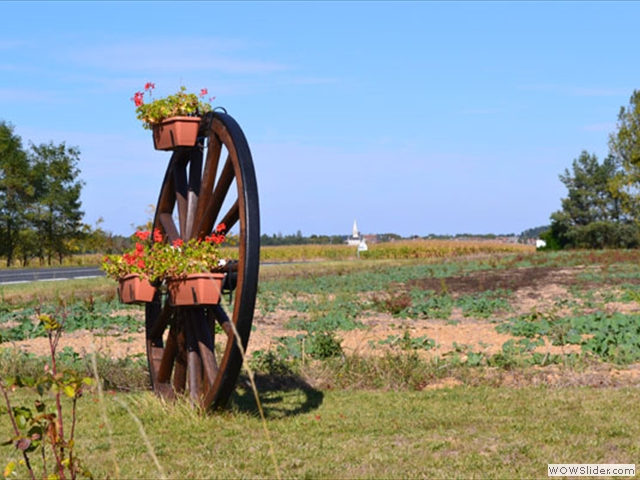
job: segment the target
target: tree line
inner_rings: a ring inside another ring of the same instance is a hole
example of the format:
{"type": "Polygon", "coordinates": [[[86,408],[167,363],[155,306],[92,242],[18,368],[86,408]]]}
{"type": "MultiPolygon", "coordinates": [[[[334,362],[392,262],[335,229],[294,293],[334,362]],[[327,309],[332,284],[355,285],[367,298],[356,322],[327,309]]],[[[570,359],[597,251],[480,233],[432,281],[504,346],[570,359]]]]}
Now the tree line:
{"type": "Polygon", "coordinates": [[[0,120],[0,255],[6,259],[7,266],[11,266],[17,259],[25,265],[31,258],[39,258],[41,263],[51,263],[54,258],[62,262],[63,257],[77,250],[76,241],[88,230],[83,228],[80,195],[84,183],[78,179],[79,173],[78,165],[80,153],[77,147],[69,147],[63,143],[57,145],[52,142],[38,145],[32,144],[25,148],[20,137],[16,134],[12,125],[0,120]]]}
{"type": "Polygon", "coordinates": [[[609,135],[609,153],[601,162],[595,154],[584,151],[573,161],[571,170],[567,169],[558,176],[569,192],[561,201],[561,209],[551,214],[550,228],[540,235],[550,249],[573,248],[637,248],[640,244],[640,91],[633,91],[629,105],[621,107],[618,116],[617,129],[609,135]]]}

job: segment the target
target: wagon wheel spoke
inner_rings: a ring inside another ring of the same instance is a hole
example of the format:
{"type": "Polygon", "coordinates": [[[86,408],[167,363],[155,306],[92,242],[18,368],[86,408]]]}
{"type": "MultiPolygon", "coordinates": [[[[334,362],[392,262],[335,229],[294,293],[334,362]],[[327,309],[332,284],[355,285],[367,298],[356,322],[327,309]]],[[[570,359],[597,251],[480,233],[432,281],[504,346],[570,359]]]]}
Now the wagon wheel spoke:
{"type": "Polygon", "coordinates": [[[184,328],[181,328],[176,336],[177,350],[175,358],[173,380],[172,384],[174,390],[177,394],[181,394],[185,391],[187,375],[187,364],[188,358],[185,343],[186,340],[185,335],[184,328]]]}
{"type": "Polygon", "coordinates": [[[150,326],[148,333],[148,337],[154,339],[161,338],[163,333],[167,327],[169,323],[173,310],[167,302],[161,310],[154,325],[150,326]]]}
{"type": "Polygon", "coordinates": [[[167,213],[163,213],[159,215],[159,220],[162,227],[166,234],[169,243],[173,243],[176,239],[180,238],[180,235],[171,214],[167,213]]]}
{"type": "Polygon", "coordinates": [[[157,374],[157,382],[161,384],[168,384],[170,381],[174,365],[178,352],[178,345],[175,331],[170,331],[166,343],[157,374]]]}
{"type": "Polygon", "coordinates": [[[212,230],[215,220],[218,216],[224,202],[229,192],[229,190],[234,179],[234,174],[233,163],[229,157],[226,161],[214,190],[208,199],[198,226],[197,230],[200,236],[204,236],[212,230]]]}
{"type": "Polygon", "coordinates": [[[185,343],[187,359],[188,382],[190,401],[195,404],[199,404],[203,395],[202,388],[203,365],[198,346],[198,342],[194,328],[194,324],[195,316],[193,311],[189,311],[188,322],[185,326],[186,332],[186,341],[185,343]]]}
{"type": "Polygon", "coordinates": [[[188,186],[187,201],[186,224],[186,228],[183,237],[184,239],[188,239],[192,237],[192,235],[196,213],[199,202],[199,195],[201,190],[202,168],[202,153],[199,149],[195,149],[192,153],[189,163],[189,171],[188,186]]]}
{"type": "Polygon", "coordinates": [[[146,309],[148,346],[147,353],[150,365],[152,385],[158,394],[169,399],[186,392],[192,403],[208,408],[218,408],[225,405],[233,391],[241,369],[243,359],[236,344],[236,339],[246,348],[250,334],[256,295],[259,264],[259,212],[256,181],[251,154],[244,135],[236,122],[226,114],[216,112],[201,122],[208,130],[200,133],[208,137],[207,158],[203,158],[202,137],[194,148],[183,148],[173,153],[160,191],[153,227],[161,230],[165,242],[171,243],[178,239],[202,238],[210,234],[216,224],[225,223],[225,233],[236,227],[239,231],[238,259],[228,273],[235,288],[227,311],[220,305],[176,307],[169,304],[166,292],[157,295],[150,307],[146,309]],[[215,335],[216,323],[220,324],[225,334],[215,335]],[[238,339],[234,334],[234,324],[238,339]]]}
{"type": "Polygon", "coordinates": [[[178,163],[174,165],[173,172],[173,176],[174,188],[178,212],[180,232],[181,237],[183,238],[186,230],[186,222],[188,203],[188,189],[186,169],[186,165],[182,163],[178,163]]]}
{"type": "Polygon", "coordinates": [[[239,212],[238,201],[236,201],[225,215],[221,219],[220,223],[225,225],[224,233],[226,233],[232,229],[239,220],[239,212]]]}
{"type": "Polygon", "coordinates": [[[209,140],[208,150],[203,173],[202,174],[202,180],[199,191],[199,200],[194,217],[194,224],[196,227],[192,232],[194,235],[200,233],[200,225],[204,215],[205,209],[209,202],[212,194],[214,183],[218,168],[222,146],[219,140],[216,136],[212,136],[209,140]]]}
{"type": "Polygon", "coordinates": [[[204,373],[204,379],[206,383],[206,390],[210,389],[213,384],[218,373],[218,367],[215,352],[214,330],[211,330],[211,324],[206,316],[200,315],[194,323],[194,329],[198,344],[198,348],[202,361],[204,373]]]}

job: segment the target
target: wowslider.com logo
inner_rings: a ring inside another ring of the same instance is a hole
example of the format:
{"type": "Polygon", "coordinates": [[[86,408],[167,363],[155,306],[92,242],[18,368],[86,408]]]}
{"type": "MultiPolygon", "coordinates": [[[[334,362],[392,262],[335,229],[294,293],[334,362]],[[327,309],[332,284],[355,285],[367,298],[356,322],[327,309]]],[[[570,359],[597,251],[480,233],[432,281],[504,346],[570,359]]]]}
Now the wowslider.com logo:
{"type": "Polygon", "coordinates": [[[636,471],[635,464],[548,464],[548,476],[616,476],[635,477],[636,471]]]}

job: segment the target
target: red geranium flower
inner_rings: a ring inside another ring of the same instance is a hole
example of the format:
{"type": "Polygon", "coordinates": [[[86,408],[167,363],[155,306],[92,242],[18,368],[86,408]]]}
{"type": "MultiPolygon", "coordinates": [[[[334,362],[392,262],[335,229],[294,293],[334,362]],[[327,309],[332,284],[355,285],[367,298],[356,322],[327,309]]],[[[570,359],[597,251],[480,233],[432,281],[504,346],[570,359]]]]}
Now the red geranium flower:
{"type": "Polygon", "coordinates": [[[212,234],[206,237],[205,236],[205,241],[219,245],[224,242],[226,236],[213,233],[212,234]]]}
{"type": "Polygon", "coordinates": [[[134,264],[135,262],[135,258],[133,255],[126,253],[124,255],[123,253],[123,258],[127,264],[128,265],[130,266],[134,264]]]}
{"type": "Polygon", "coordinates": [[[142,92],[136,92],[134,95],[133,99],[132,99],[136,107],[138,107],[142,105],[144,103],[143,100],[144,93],[142,92]]]}

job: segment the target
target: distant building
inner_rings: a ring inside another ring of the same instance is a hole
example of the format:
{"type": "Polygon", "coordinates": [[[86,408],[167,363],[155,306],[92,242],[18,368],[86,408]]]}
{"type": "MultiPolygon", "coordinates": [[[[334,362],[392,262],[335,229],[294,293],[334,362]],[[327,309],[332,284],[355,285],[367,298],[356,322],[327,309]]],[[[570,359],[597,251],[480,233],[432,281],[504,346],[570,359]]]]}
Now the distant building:
{"type": "Polygon", "coordinates": [[[349,236],[346,240],[346,244],[352,246],[357,246],[361,244],[362,238],[359,231],[358,230],[356,220],[354,220],[352,232],[351,236],[349,236]]]}
{"type": "Polygon", "coordinates": [[[365,234],[367,235],[362,235],[362,240],[369,244],[373,244],[378,242],[377,234],[365,234]]]}

